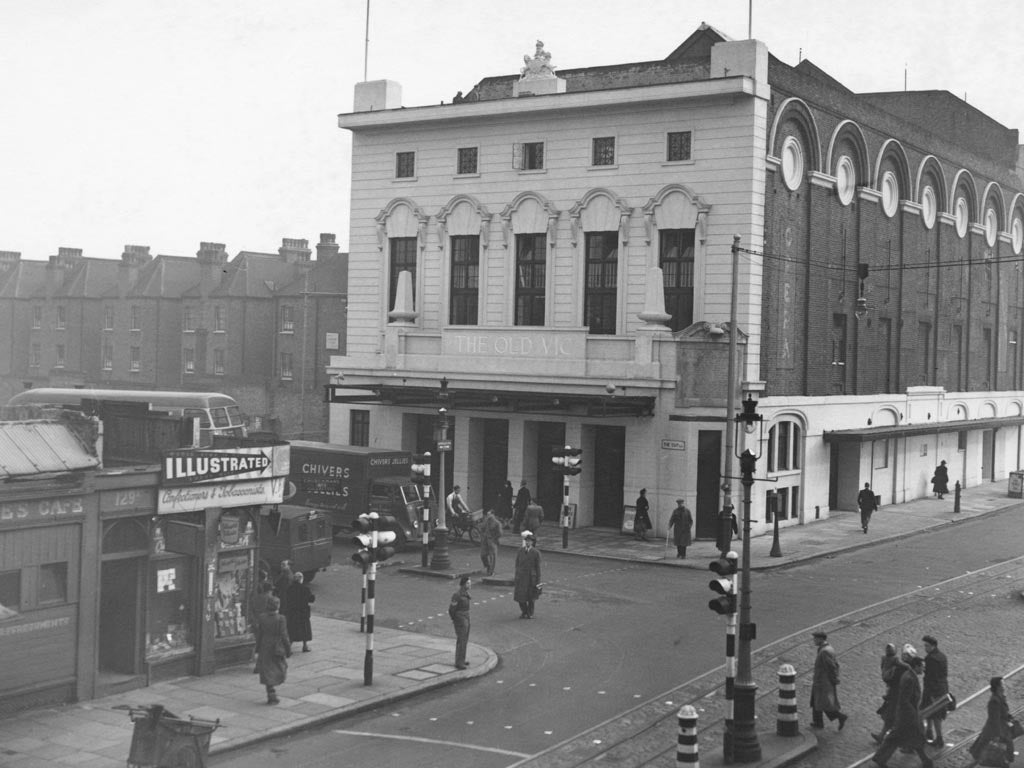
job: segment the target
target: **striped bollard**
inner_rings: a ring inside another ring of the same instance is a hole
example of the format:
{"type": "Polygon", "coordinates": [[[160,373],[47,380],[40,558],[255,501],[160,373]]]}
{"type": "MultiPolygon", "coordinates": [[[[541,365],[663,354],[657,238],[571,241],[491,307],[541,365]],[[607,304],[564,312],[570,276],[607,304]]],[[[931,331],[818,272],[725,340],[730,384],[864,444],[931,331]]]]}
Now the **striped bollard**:
{"type": "Polygon", "coordinates": [[[677,765],[685,765],[694,768],[699,768],[699,752],[697,736],[697,725],[698,717],[696,709],[690,705],[684,705],[677,714],[678,722],[677,755],[676,759],[677,765]]]}
{"type": "Polygon", "coordinates": [[[790,664],[784,664],[779,667],[778,676],[777,736],[790,737],[799,735],[799,728],[796,695],[796,669],[790,664]]]}

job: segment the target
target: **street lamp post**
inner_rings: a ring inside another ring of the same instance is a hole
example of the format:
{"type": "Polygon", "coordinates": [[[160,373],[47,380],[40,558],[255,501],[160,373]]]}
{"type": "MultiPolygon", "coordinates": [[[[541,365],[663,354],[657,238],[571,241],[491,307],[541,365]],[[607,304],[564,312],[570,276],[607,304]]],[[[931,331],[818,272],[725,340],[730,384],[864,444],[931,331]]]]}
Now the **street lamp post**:
{"type": "Polygon", "coordinates": [[[451,564],[448,547],[448,532],[446,524],[445,457],[450,448],[448,437],[449,422],[447,408],[442,406],[438,411],[438,419],[436,432],[438,449],[440,454],[438,486],[438,524],[435,530],[435,539],[432,559],[430,566],[433,570],[444,570],[450,568],[451,564]]]}
{"type": "MultiPolygon", "coordinates": [[[[751,607],[751,563],[750,558],[751,496],[756,462],[760,455],[761,436],[759,432],[756,455],[747,448],[739,456],[743,494],[743,511],[741,573],[738,607],[737,671],[734,689],[734,711],[732,745],[734,762],[747,763],[760,761],[762,754],[756,731],[756,698],[757,686],[752,677],[751,660],[751,642],[756,636],[756,625],[750,621],[751,607]]],[[[743,411],[735,417],[737,433],[741,425],[746,433],[751,434],[763,428],[762,416],[756,413],[757,402],[749,394],[747,400],[743,402],[743,411]]]]}

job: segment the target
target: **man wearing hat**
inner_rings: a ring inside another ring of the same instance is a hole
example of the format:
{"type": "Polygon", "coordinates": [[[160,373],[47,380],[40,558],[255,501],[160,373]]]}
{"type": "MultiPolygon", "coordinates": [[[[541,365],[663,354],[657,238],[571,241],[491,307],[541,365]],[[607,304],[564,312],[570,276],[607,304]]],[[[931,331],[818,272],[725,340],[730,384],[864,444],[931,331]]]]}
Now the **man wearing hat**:
{"type": "Polygon", "coordinates": [[[885,736],[873,759],[880,768],[886,768],[888,759],[898,747],[917,753],[923,768],[933,768],[933,762],[924,751],[924,729],[920,715],[921,686],[919,678],[923,670],[923,660],[912,645],[908,644],[903,646],[901,658],[910,669],[900,676],[892,728],[885,736]]]}
{"type": "Polygon", "coordinates": [[[536,540],[533,533],[527,529],[521,532],[522,545],[516,556],[514,578],[514,600],[518,603],[521,610],[521,619],[533,619],[537,587],[541,580],[540,554],[535,547],[536,540]]]}
{"type": "MultiPolygon", "coordinates": [[[[948,685],[948,663],[946,655],[938,649],[938,640],[932,635],[925,635],[922,639],[926,653],[924,660],[923,691],[921,707],[924,708],[931,703],[946,696],[949,690],[948,685]]],[[[934,746],[944,746],[944,738],[942,730],[942,723],[946,716],[946,710],[944,707],[926,721],[926,740],[934,746]]]]}
{"type": "Polygon", "coordinates": [[[840,712],[839,697],[835,687],[839,685],[839,660],[836,656],[836,650],[828,644],[828,635],[819,630],[811,634],[818,651],[814,659],[814,676],[811,683],[811,728],[825,728],[821,715],[825,714],[829,720],[839,720],[839,729],[843,730],[848,716],[840,712]]]}
{"type": "Polygon", "coordinates": [[[673,510],[667,526],[673,531],[673,538],[677,553],[677,558],[686,558],[686,548],[692,543],[692,536],[691,531],[693,523],[692,512],[685,506],[683,497],[677,500],[677,507],[673,510]]]}
{"type": "Polygon", "coordinates": [[[839,731],[844,728],[848,716],[841,712],[836,689],[839,683],[839,664],[834,650],[827,640],[827,634],[821,630],[811,633],[817,650],[813,674],[810,706],[812,711],[812,727],[820,729],[824,727],[823,714],[831,720],[839,720],[839,731]]]}

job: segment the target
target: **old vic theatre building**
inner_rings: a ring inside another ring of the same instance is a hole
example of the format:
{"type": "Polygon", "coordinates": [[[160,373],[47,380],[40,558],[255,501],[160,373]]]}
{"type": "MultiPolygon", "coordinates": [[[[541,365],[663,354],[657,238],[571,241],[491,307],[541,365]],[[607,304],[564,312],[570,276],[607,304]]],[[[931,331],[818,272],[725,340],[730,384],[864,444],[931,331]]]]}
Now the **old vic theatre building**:
{"type": "Polygon", "coordinates": [[[736,441],[760,455],[753,494],[754,533],[771,524],[767,494],[773,490],[782,524],[803,524],[855,506],[857,489],[869,481],[884,505],[926,495],[933,466],[947,459],[951,481],[971,485],[1003,478],[1019,464],[1022,412],[1020,335],[1024,321],[1021,259],[1024,225],[1016,134],[947,92],[853,93],[809,62],[784,65],[756,40],[733,41],[703,24],[665,59],[582,69],[557,69],[540,40],[519,74],[485,78],[451,104],[403,108],[397,82],[357,83],[354,112],[338,117],[353,139],[348,351],[331,359],[331,440],[436,453],[438,408],[446,407],[452,448],[446,469],[474,509],[491,504],[502,481],[525,479],[552,519],[561,499],[561,477],[551,470],[551,451],[566,444],[583,449],[584,471],[570,483],[577,525],[618,526],[641,488],[647,488],[654,525],[663,533],[676,496],[684,495],[695,512],[697,536],[712,537],[726,463],[729,322],[736,318],[736,398],[755,397],[764,427],[736,441]]]}

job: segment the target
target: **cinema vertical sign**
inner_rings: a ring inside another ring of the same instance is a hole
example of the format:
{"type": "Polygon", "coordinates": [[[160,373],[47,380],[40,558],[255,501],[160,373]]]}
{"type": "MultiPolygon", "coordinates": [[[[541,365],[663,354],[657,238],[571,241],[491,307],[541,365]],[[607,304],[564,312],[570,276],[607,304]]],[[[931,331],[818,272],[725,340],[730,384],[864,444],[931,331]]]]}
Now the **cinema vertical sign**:
{"type": "Polygon", "coordinates": [[[278,445],[176,450],[165,454],[161,474],[161,484],[157,506],[157,514],[172,514],[196,511],[212,507],[232,507],[281,503],[284,496],[290,461],[290,445],[278,445]]]}

